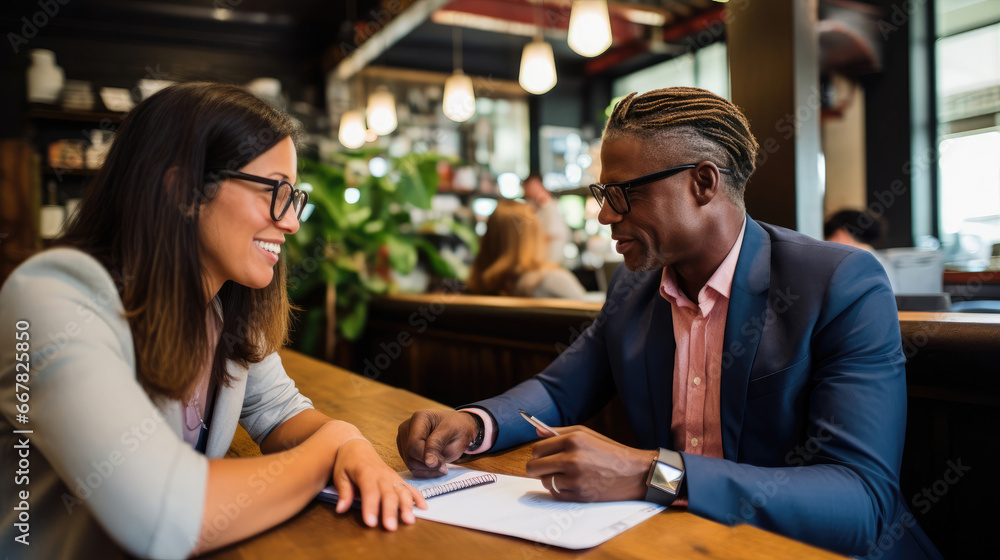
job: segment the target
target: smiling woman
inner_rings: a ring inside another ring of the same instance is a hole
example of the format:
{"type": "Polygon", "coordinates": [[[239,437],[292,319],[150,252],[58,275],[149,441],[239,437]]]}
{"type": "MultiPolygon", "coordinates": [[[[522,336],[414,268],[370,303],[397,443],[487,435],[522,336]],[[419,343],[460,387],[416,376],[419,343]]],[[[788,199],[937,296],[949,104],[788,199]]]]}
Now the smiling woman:
{"type": "Polygon", "coordinates": [[[280,245],[284,243],[284,234],[294,234],[299,228],[299,211],[304,205],[304,198],[298,197],[302,202],[294,212],[287,212],[295,191],[288,180],[295,177],[297,158],[294,143],[290,137],[286,137],[245,166],[242,173],[217,172],[230,177],[222,182],[214,204],[207,205],[203,212],[199,226],[204,250],[204,258],[210,293],[216,293],[226,279],[251,288],[262,289],[271,284],[274,274],[273,267],[279,261],[280,245]],[[288,193],[278,199],[281,192],[288,193]]]}
{"type": "MultiPolygon", "coordinates": [[[[236,86],[192,82],[168,88],[138,105],[121,124],[105,163],[59,246],[29,259],[11,275],[0,292],[0,334],[5,340],[35,338],[14,356],[11,344],[0,350],[0,441],[6,450],[16,422],[24,423],[13,389],[26,375],[14,367],[31,365],[30,444],[35,450],[23,500],[30,505],[33,557],[121,556],[115,545],[139,557],[180,558],[217,548],[260,532],[291,517],[332,481],[340,492],[337,512],[345,512],[359,493],[365,524],[396,530],[399,520],[414,523],[413,506],[426,507],[422,497],[384,464],[357,428],[317,412],[286,375],[277,351],[287,340],[290,307],[281,250],[286,235],[296,233],[307,196],[296,189],[296,128],[292,119],[236,86]],[[250,459],[224,459],[239,421],[266,455],[250,459]],[[283,475],[260,480],[258,472],[271,472],[279,460],[283,475]]],[[[3,511],[3,542],[13,542],[18,518],[3,511]]],[[[18,458],[5,452],[2,467],[13,471],[18,458]]]]}

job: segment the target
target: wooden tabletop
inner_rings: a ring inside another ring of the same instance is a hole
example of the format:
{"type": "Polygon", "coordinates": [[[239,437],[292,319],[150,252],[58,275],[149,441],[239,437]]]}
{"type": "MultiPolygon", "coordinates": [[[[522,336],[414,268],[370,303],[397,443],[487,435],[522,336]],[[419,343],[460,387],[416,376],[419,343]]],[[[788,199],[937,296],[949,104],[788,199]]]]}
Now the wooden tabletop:
{"type": "MultiPolygon", "coordinates": [[[[450,526],[422,520],[393,532],[365,527],[357,509],[337,516],[333,504],[314,501],[292,519],[254,538],[205,556],[215,559],[325,558],[435,560],[451,558],[511,558],[522,560],[558,558],[611,559],[639,559],[668,557],[678,559],[835,559],[843,557],[746,525],[730,527],[698,517],[681,508],[672,508],[594,548],[582,551],[570,551],[519,539],[450,526]]],[[[398,470],[406,469],[395,448],[396,428],[418,408],[448,408],[405,390],[397,389],[287,350],[281,352],[285,368],[304,394],[311,398],[317,409],[335,418],[354,423],[369,438],[388,465],[398,470]]],[[[463,464],[469,468],[521,476],[532,447],[524,446],[505,453],[489,454],[463,464]]],[[[261,454],[245,432],[239,428],[229,456],[249,456],[261,454]]]]}
{"type": "Polygon", "coordinates": [[[987,270],[975,272],[955,271],[950,271],[946,270],[943,275],[943,283],[947,285],[950,284],[975,284],[979,283],[986,284],[1000,284],[1000,270],[987,270]]]}

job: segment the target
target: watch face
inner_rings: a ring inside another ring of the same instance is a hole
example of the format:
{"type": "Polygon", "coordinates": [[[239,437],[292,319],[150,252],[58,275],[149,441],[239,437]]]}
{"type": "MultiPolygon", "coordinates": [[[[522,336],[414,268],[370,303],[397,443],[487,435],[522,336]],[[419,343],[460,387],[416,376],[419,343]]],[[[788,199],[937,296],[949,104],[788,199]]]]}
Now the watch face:
{"type": "Polygon", "coordinates": [[[647,485],[655,487],[665,492],[676,495],[679,491],[680,484],[683,478],[683,471],[661,462],[656,462],[647,485]]]}

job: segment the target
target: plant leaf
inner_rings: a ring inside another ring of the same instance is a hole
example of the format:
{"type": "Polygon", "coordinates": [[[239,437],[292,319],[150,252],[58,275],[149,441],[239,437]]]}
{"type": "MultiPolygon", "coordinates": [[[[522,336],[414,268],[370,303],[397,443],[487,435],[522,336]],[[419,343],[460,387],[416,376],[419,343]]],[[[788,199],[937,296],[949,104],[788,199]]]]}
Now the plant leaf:
{"type": "Polygon", "coordinates": [[[360,335],[363,330],[366,323],[368,306],[367,301],[362,300],[357,302],[349,312],[338,317],[337,322],[338,328],[347,340],[356,340],[360,335]]]}
{"type": "Polygon", "coordinates": [[[417,263],[417,250],[412,240],[406,238],[394,236],[389,236],[386,240],[389,256],[389,263],[392,268],[398,272],[405,275],[411,273],[417,263]]]}

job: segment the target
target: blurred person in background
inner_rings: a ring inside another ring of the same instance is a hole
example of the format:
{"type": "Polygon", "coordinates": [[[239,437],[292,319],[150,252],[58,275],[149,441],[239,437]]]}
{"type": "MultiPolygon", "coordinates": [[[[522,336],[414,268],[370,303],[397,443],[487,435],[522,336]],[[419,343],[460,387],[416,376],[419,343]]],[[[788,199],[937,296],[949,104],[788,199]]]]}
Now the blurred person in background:
{"type": "Polygon", "coordinates": [[[522,183],[525,198],[534,208],[546,241],[545,257],[553,263],[561,263],[565,260],[563,251],[571,236],[571,232],[560,212],[557,199],[545,188],[540,173],[532,172],[522,183]]]}
{"type": "Polygon", "coordinates": [[[500,202],[487,222],[487,229],[480,241],[480,248],[470,271],[468,283],[470,292],[476,294],[526,297],[582,299],[587,292],[571,272],[545,258],[546,238],[535,212],[529,205],[515,201],[505,200],[500,202]]]}
{"type": "Polygon", "coordinates": [[[826,241],[838,243],[862,249],[871,253],[882,266],[888,275],[892,286],[896,286],[895,270],[891,263],[877,250],[872,246],[883,238],[888,228],[884,218],[874,216],[862,211],[846,209],[833,214],[824,224],[824,237],[826,241]]]}
{"type": "Polygon", "coordinates": [[[824,240],[839,243],[863,249],[871,252],[875,251],[873,244],[878,242],[884,235],[886,228],[883,218],[877,218],[861,211],[845,209],[834,214],[824,223],[824,240]]]}

